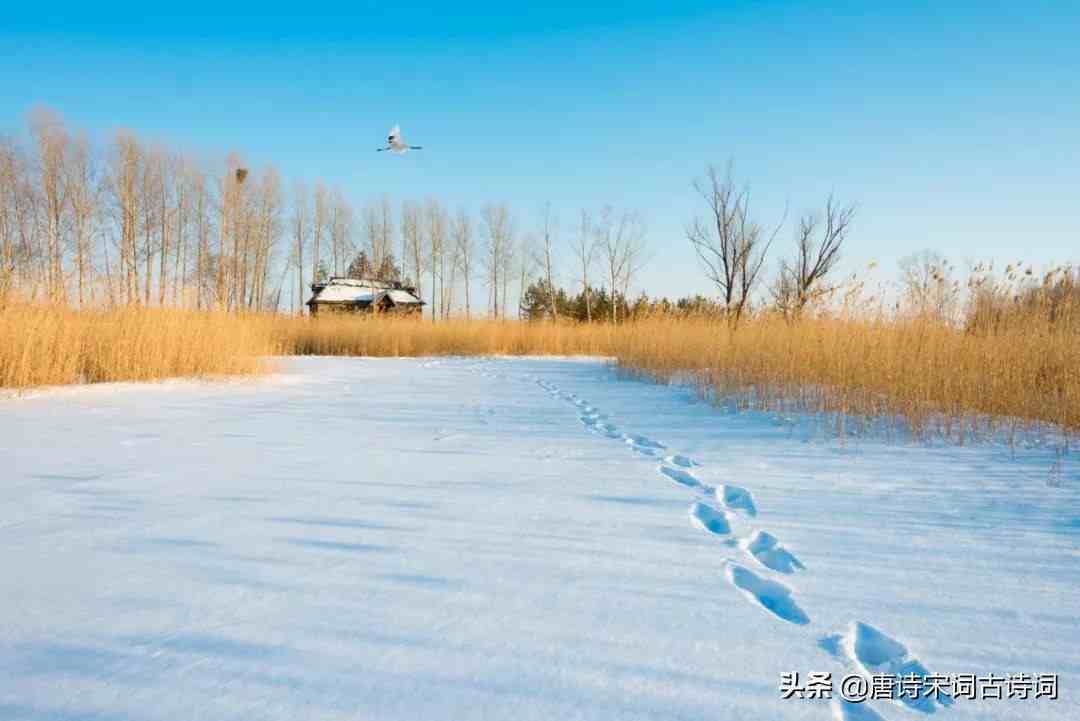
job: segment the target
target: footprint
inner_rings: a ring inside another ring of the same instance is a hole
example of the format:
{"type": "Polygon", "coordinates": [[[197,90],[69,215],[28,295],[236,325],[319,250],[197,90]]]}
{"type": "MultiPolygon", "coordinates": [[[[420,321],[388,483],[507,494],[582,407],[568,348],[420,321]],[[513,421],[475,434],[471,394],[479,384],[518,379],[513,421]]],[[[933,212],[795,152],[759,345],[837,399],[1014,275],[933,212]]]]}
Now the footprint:
{"type": "Polygon", "coordinates": [[[677,455],[670,455],[665,457],[664,461],[670,464],[684,468],[690,468],[701,465],[687,456],[675,454],[677,455]]]}
{"type": "Polygon", "coordinates": [[[623,438],[627,444],[643,448],[661,450],[666,448],[665,444],[652,440],[645,436],[634,434],[624,434],[623,438]]]}
{"type": "Polygon", "coordinates": [[[752,495],[749,491],[741,487],[726,484],[717,489],[716,496],[721,501],[730,509],[743,511],[749,516],[753,517],[757,515],[757,510],[752,495]]]}
{"type": "MultiPolygon", "coordinates": [[[[882,674],[903,677],[912,674],[923,679],[931,674],[918,659],[911,656],[906,646],[878,629],[859,621],[854,621],[841,639],[841,647],[850,662],[866,677],[882,674]]],[[[916,699],[908,695],[893,697],[893,701],[923,713],[933,713],[937,704],[948,707],[952,702],[952,698],[944,694],[935,698],[921,691],[916,699]]]]}
{"type": "Polygon", "coordinates": [[[693,525],[705,531],[718,535],[727,535],[731,533],[731,528],[726,515],[723,511],[696,501],[689,509],[690,520],[693,525]]]}
{"type": "Polygon", "coordinates": [[[693,475],[686,471],[668,466],[664,465],[660,465],[657,470],[663,475],[681,485],[691,488],[702,488],[702,484],[693,475]]]}
{"type": "Polygon", "coordinates": [[[804,570],[805,566],[799,561],[797,557],[780,544],[776,537],[764,531],[758,531],[754,536],[740,544],[749,553],[762,565],[772,570],[786,574],[790,574],[798,570],[804,570]]]}
{"type": "Polygon", "coordinates": [[[810,619],[792,597],[792,592],[787,586],[761,577],[741,565],[729,563],[725,572],[729,581],[749,598],[753,600],[778,617],[793,624],[802,625],[808,624],[810,619]]]}
{"type": "Polygon", "coordinates": [[[866,702],[860,703],[852,703],[840,698],[833,698],[831,706],[833,721],[885,721],[885,719],[870,707],[866,702]]]}

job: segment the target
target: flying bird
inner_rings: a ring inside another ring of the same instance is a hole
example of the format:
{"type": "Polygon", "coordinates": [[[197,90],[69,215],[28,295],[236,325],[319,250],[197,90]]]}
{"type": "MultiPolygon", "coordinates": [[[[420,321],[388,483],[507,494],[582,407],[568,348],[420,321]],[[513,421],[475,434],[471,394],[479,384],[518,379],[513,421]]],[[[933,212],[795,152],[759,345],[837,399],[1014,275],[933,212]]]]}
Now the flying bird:
{"type": "Polygon", "coordinates": [[[408,145],[402,136],[400,126],[396,125],[388,132],[387,147],[377,149],[377,152],[387,151],[402,155],[410,150],[420,150],[423,146],[414,146],[408,145]]]}

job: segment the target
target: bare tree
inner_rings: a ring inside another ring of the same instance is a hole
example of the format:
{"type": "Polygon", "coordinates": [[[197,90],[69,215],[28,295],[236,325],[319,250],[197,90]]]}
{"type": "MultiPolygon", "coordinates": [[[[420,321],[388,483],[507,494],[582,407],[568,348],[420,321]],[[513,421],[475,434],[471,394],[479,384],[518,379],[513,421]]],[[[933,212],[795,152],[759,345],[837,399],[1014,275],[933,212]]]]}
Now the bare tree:
{"type": "Polygon", "coordinates": [[[589,283],[589,272],[595,263],[597,247],[596,238],[589,213],[583,208],[580,212],[578,232],[572,243],[572,249],[576,258],[580,274],[579,278],[582,286],[582,292],[585,298],[586,308],[586,320],[592,322],[591,307],[591,289],[589,283]]]}
{"type": "Polygon", "coordinates": [[[505,292],[507,281],[506,277],[508,269],[512,263],[513,225],[509,210],[505,204],[489,204],[483,208],[482,213],[486,242],[484,253],[484,266],[487,274],[493,318],[500,318],[500,289],[503,296],[503,313],[505,313],[505,292]]]}
{"type": "Polygon", "coordinates": [[[196,257],[195,280],[196,307],[201,310],[204,305],[204,299],[210,277],[209,269],[210,261],[210,238],[212,231],[212,221],[211,217],[212,205],[207,186],[206,176],[200,171],[193,169],[191,177],[192,206],[196,227],[196,257]]]}
{"type": "Polygon", "coordinates": [[[116,139],[110,187],[115,201],[118,223],[120,227],[119,270],[123,277],[124,300],[130,305],[138,302],[137,236],[141,197],[138,191],[144,167],[142,148],[133,134],[121,130],[116,139]]]}
{"type": "Polygon", "coordinates": [[[219,308],[239,309],[241,302],[241,259],[250,229],[248,221],[248,197],[246,181],[247,173],[237,153],[233,152],[227,156],[225,172],[221,180],[221,202],[222,216],[217,256],[216,291],[216,302],[219,308]]]}
{"type": "Polygon", "coordinates": [[[297,300],[295,305],[298,315],[303,313],[305,292],[304,271],[304,248],[307,243],[310,232],[310,220],[308,216],[308,192],[302,181],[298,181],[294,187],[293,216],[292,220],[294,261],[297,268],[297,300]]]}
{"type": "Polygon", "coordinates": [[[710,213],[706,221],[696,217],[686,230],[686,234],[699,259],[709,280],[715,284],[721,296],[728,319],[737,326],[758,283],[766,255],[783,223],[782,219],[769,237],[765,237],[761,227],[750,215],[748,190],[737,188],[732,176],[732,167],[730,163],[726,172],[723,176],[711,165],[707,168],[706,179],[694,181],[694,188],[705,201],[710,213]]]}
{"type": "Polygon", "coordinates": [[[183,296],[190,295],[189,262],[190,253],[189,232],[189,225],[191,218],[193,177],[197,172],[191,159],[179,154],[175,158],[176,167],[175,190],[175,250],[173,279],[173,305],[180,305],[183,301],[183,296]]]}
{"type": "Polygon", "coordinates": [[[959,286],[952,276],[953,267],[941,254],[928,249],[905,257],[899,261],[903,297],[909,309],[916,316],[947,322],[954,320],[959,305],[959,286]]]}
{"type": "Polygon", "coordinates": [[[34,263],[37,252],[38,216],[38,202],[36,189],[31,180],[29,170],[30,163],[24,151],[10,138],[0,137],[0,265],[0,301],[18,286],[33,293],[37,284],[34,263]]]}
{"type": "Polygon", "coordinates": [[[502,296],[501,306],[504,319],[509,307],[509,291],[514,275],[514,267],[520,256],[516,233],[511,232],[506,238],[502,257],[503,263],[500,273],[501,292],[502,296]]]}
{"type": "MultiPolygon", "coordinates": [[[[457,271],[460,266],[458,246],[449,238],[442,254],[443,264],[441,274],[443,278],[441,298],[442,317],[448,321],[453,311],[455,298],[455,291],[457,283],[457,271]]],[[[447,222],[448,227],[453,224],[448,215],[447,222]]]]}
{"type": "Polygon", "coordinates": [[[554,278],[554,266],[553,251],[554,237],[557,232],[557,219],[553,215],[550,201],[543,206],[541,213],[541,232],[536,263],[543,271],[548,298],[549,312],[552,319],[558,322],[558,310],[556,300],[556,294],[554,278]]]}
{"type": "Polygon", "coordinates": [[[443,283],[445,271],[446,219],[446,213],[441,204],[437,199],[432,198],[427,201],[425,209],[425,222],[427,234],[427,248],[429,252],[431,281],[431,316],[434,323],[440,314],[439,302],[442,298],[441,286],[436,285],[443,283]]]}
{"type": "Polygon", "coordinates": [[[72,144],[70,150],[70,157],[66,167],[67,177],[65,181],[71,206],[73,240],[74,244],[78,302],[80,307],[84,307],[90,294],[92,299],[92,239],[99,206],[99,186],[92,163],[92,158],[88,139],[81,134],[72,144]]]}
{"type": "Polygon", "coordinates": [[[470,280],[473,273],[474,251],[474,242],[471,221],[465,209],[460,208],[451,228],[457,263],[462,273],[464,284],[465,306],[466,319],[471,318],[470,295],[470,280]]]}
{"type": "Polygon", "coordinates": [[[49,297],[54,301],[62,301],[65,296],[64,278],[62,266],[63,246],[62,235],[69,205],[67,198],[66,171],[69,138],[62,119],[54,112],[46,108],[36,108],[31,114],[31,131],[37,143],[41,194],[43,199],[46,221],[46,286],[49,297]]]}
{"type": "Polygon", "coordinates": [[[326,279],[319,277],[321,266],[321,240],[325,233],[328,217],[328,193],[322,182],[316,182],[314,194],[314,211],[312,229],[313,241],[312,276],[315,283],[326,279]]]}
{"type": "Polygon", "coordinates": [[[600,250],[612,296],[612,323],[618,323],[617,310],[618,306],[616,294],[620,292],[625,296],[632,279],[640,269],[644,259],[645,239],[645,231],[643,223],[636,213],[625,211],[617,214],[609,205],[601,211],[599,223],[596,228],[597,241],[600,250]]]}
{"type": "MultiPolygon", "coordinates": [[[[424,269],[424,248],[422,228],[421,208],[414,203],[406,200],[402,203],[401,214],[401,230],[404,254],[413,262],[413,274],[412,278],[418,295],[422,294],[421,282],[424,269]]],[[[403,269],[406,261],[404,257],[402,261],[403,269]]]]}
{"type": "Polygon", "coordinates": [[[522,307],[525,291],[531,279],[538,268],[542,269],[542,247],[536,237],[531,234],[526,234],[521,238],[520,245],[517,249],[516,258],[518,265],[519,280],[518,287],[518,299],[517,306],[519,320],[524,316],[522,307]]]}
{"type": "Polygon", "coordinates": [[[393,254],[394,229],[393,216],[393,209],[390,197],[384,194],[381,198],[379,203],[380,221],[379,228],[380,234],[379,241],[381,257],[375,267],[380,268],[384,266],[388,260],[392,258],[393,254]]]}
{"type": "Polygon", "coordinates": [[[826,201],[824,217],[810,212],[802,217],[796,236],[796,251],[793,259],[783,261],[773,287],[773,297],[778,309],[788,316],[799,316],[807,306],[835,290],[827,281],[840,259],[840,253],[855,214],[855,205],[839,206],[831,195],[826,201]]]}
{"type": "Polygon", "coordinates": [[[390,200],[387,196],[383,196],[378,203],[370,203],[364,208],[362,225],[369,257],[373,268],[379,268],[383,265],[384,259],[391,255],[393,248],[393,228],[392,211],[390,200]]]}
{"type": "Polygon", "coordinates": [[[329,228],[332,252],[334,275],[341,275],[344,271],[347,260],[351,258],[354,248],[352,241],[353,215],[351,206],[338,189],[334,189],[330,211],[329,228]]]}
{"type": "MultiPolygon", "coordinates": [[[[280,176],[274,167],[270,166],[262,172],[258,185],[257,204],[253,211],[251,234],[252,240],[249,246],[250,256],[248,260],[250,279],[246,288],[247,308],[265,310],[271,296],[267,291],[274,251],[282,232],[281,216],[283,204],[280,176]]],[[[276,305],[277,299],[272,302],[276,305]]]]}
{"type": "Polygon", "coordinates": [[[168,262],[171,249],[170,228],[170,217],[174,210],[171,206],[171,196],[175,182],[175,166],[169,152],[163,149],[158,154],[156,159],[158,164],[157,175],[157,189],[159,214],[158,218],[160,225],[158,232],[160,252],[159,261],[158,306],[164,306],[168,287],[168,262]]]}
{"type": "Polygon", "coordinates": [[[20,221],[17,211],[18,180],[20,175],[17,145],[9,138],[0,135],[0,306],[4,303],[15,284],[17,239],[20,221]]]}

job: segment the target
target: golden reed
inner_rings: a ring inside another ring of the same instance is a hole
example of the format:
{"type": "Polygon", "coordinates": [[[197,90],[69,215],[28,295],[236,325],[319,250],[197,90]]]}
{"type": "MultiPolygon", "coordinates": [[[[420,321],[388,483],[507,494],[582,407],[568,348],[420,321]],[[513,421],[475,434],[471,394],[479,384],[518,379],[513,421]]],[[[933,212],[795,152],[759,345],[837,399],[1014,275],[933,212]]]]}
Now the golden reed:
{"type": "Polygon", "coordinates": [[[1080,340],[1075,333],[1033,317],[989,333],[967,332],[933,320],[810,318],[792,323],[770,315],[753,318],[734,329],[717,320],[655,317],[619,325],[479,320],[430,321],[338,316],[314,319],[271,314],[240,316],[218,313],[142,308],[80,312],[56,306],[9,305],[0,310],[0,387],[19,389],[44,385],[259,373],[267,367],[266,357],[276,355],[415,356],[464,355],[583,355],[612,357],[622,371],[659,381],[688,380],[718,398],[736,394],[760,407],[791,407],[874,416],[902,416],[917,431],[933,418],[961,427],[979,417],[1011,419],[1024,424],[1045,422],[1080,431],[1080,340]]]}

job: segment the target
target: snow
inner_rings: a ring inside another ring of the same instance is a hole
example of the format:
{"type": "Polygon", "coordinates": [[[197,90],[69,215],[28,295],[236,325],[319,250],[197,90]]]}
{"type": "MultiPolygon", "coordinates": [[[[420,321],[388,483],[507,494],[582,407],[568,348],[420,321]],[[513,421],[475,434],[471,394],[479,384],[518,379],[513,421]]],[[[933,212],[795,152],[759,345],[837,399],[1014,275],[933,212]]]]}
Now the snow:
{"type": "Polygon", "coordinates": [[[413,305],[420,303],[419,299],[411,293],[407,291],[397,289],[386,291],[392,301],[396,304],[413,305]]]}
{"type": "Polygon", "coordinates": [[[330,284],[317,293],[316,300],[323,302],[371,302],[377,294],[382,294],[382,290],[366,287],[348,285],[330,284]]]}
{"type": "Polygon", "coordinates": [[[407,290],[392,288],[388,282],[383,281],[334,278],[316,294],[315,299],[321,302],[375,302],[385,294],[396,304],[415,305],[421,303],[420,299],[407,290]]]}
{"type": "Polygon", "coordinates": [[[603,361],[559,359],[305,359],[282,360],[282,375],[246,383],[121,384],[0,400],[0,569],[0,719],[126,721],[132,719],[745,719],[965,719],[1062,721],[1080,717],[1080,484],[1071,458],[1058,484],[1046,482],[1053,450],[986,444],[963,447],[913,445],[868,438],[840,443],[816,418],[728,412],[697,401],[690,391],[619,379],[603,361]],[[950,674],[1058,673],[1060,698],[916,704],[897,698],[859,704],[780,697],[784,672],[876,673],[885,669],[950,674]]]}

